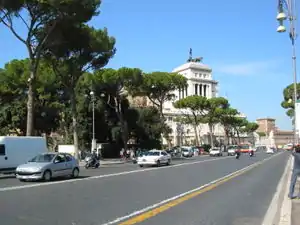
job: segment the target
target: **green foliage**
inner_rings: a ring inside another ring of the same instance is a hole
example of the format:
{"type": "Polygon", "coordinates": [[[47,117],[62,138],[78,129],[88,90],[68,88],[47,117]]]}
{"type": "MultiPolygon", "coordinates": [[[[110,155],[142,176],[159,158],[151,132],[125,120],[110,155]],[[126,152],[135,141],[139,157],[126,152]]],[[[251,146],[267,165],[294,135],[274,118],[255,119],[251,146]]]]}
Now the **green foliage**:
{"type": "Polygon", "coordinates": [[[172,100],[175,96],[173,92],[174,91],[183,88],[187,86],[187,79],[183,76],[179,74],[175,73],[161,72],[151,72],[153,73],[148,73],[143,75],[143,81],[141,86],[139,87],[138,92],[146,96],[157,106],[161,109],[164,102],[167,101],[172,100]]]}
{"type": "Polygon", "coordinates": [[[258,129],[259,125],[257,123],[253,122],[247,122],[245,128],[245,132],[249,133],[253,133],[254,132],[258,129]]]}
{"type": "Polygon", "coordinates": [[[222,97],[218,97],[214,98],[211,98],[207,100],[206,109],[205,107],[206,113],[204,117],[204,121],[210,125],[211,126],[212,126],[220,122],[221,115],[223,114],[224,110],[224,109],[228,108],[229,102],[228,104],[228,100],[222,97]]]}
{"type": "MultiPolygon", "coordinates": [[[[1,106],[0,110],[1,114],[0,120],[1,128],[1,134],[3,135],[9,133],[9,131],[14,131],[19,134],[24,134],[26,129],[26,103],[27,81],[30,75],[30,63],[28,58],[24,60],[14,60],[6,64],[4,69],[0,73],[0,98],[1,106]]],[[[37,89],[35,97],[35,102],[36,106],[35,111],[36,116],[35,121],[35,126],[36,134],[39,135],[42,133],[49,133],[58,128],[59,112],[62,106],[60,103],[58,98],[57,87],[55,76],[50,67],[42,61],[38,71],[39,75],[36,85],[37,89]]]]}
{"type": "MultiPolygon", "coordinates": [[[[290,117],[293,118],[294,116],[294,100],[293,102],[294,96],[294,86],[293,84],[289,84],[283,91],[283,102],[282,100],[281,105],[284,109],[288,109],[287,110],[286,114],[290,117]]],[[[299,97],[300,93],[300,83],[298,83],[297,86],[297,94],[299,97]]]]}
{"type": "Polygon", "coordinates": [[[257,132],[260,137],[265,137],[266,135],[266,133],[264,132],[257,132]]]}
{"type": "Polygon", "coordinates": [[[188,96],[185,98],[179,100],[174,103],[174,107],[178,109],[182,109],[182,112],[187,111],[187,113],[184,113],[184,117],[182,119],[181,117],[181,122],[188,124],[192,124],[196,126],[203,122],[203,117],[206,113],[205,109],[206,110],[208,106],[208,100],[206,97],[194,95],[195,96],[188,96]]]}

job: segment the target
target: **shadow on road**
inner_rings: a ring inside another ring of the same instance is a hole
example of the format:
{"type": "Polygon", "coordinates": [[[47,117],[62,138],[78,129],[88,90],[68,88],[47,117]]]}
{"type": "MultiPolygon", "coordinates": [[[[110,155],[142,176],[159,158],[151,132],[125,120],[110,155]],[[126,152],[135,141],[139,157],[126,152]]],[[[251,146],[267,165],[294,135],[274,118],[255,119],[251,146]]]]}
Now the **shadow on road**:
{"type": "Polygon", "coordinates": [[[9,179],[15,179],[15,175],[13,174],[9,175],[0,176],[0,180],[9,179]]]}

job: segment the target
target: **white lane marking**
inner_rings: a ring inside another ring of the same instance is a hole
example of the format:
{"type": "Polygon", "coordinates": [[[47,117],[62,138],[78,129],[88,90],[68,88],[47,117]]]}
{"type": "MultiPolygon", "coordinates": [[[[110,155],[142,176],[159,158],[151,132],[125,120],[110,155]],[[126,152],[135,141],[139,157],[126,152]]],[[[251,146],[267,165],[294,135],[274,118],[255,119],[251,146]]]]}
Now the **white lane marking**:
{"type": "Polygon", "coordinates": [[[177,167],[181,167],[181,166],[197,164],[207,162],[225,159],[231,158],[229,157],[223,157],[221,158],[212,159],[199,161],[194,162],[177,164],[163,167],[151,168],[128,171],[116,173],[107,174],[95,176],[93,176],[86,178],[65,180],[61,181],[44,183],[31,184],[19,186],[15,186],[7,187],[0,188],[0,192],[16,190],[24,189],[28,188],[46,186],[65,183],[70,183],[90,180],[103,178],[110,177],[125,175],[130,174],[143,172],[156,170],[161,169],[165,169],[177,167]]]}
{"type": "Polygon", "coordinates": [[[226,156],[224,157],[211,159],[193,162],[177,164],[163,167],[151,168],[128,171],[116,173],[107,174],[95,176],[87,177],[89,178],[73,179],[60,181],[54,182],[41,183],[24,185],[20,186],[16,186],[6,187],[0,188],[0,192],[18,190],[29,188],[45,186],[66,183],[70,183],[89,180],[105,178],[110,177],[118,176],[136,173],[151,171],[155,170],[172,168],[177,167],[202,163],[207,162],[215,161],[219,160],[233,158],[234,157],[230,157],[226,156]]]}
{"type": "Polygon", "coordinates": [[[235,175],[247,170],[249,170],[283,153],[283,152],[276,154],[248,166],[229,174],[208,183],[202,186],[188,191],[175,196],[164,200],[158,203],[149,206],[139,210],[133,212],[122,217],[117,218],[111,221],[105,223],[100,225],[110,225],[115,224],[133,217],[146,212],[153,209],[172,201],[200,190],[206,188],[206,187],[219,182],[227,178],[235,175]]]}

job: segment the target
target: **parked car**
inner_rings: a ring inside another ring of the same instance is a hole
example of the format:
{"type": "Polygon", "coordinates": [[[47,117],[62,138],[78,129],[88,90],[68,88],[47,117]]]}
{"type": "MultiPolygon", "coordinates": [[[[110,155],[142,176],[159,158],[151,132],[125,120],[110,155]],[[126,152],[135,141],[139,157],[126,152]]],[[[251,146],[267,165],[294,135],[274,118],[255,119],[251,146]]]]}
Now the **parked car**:
{"type": "Polygon", "coordinates": [[[274,154],[274,152],[273,148],[268,148],[266,152],[268,154],[274,154]]]}
{"type": "Polygon", "coordinates": [[[209,155],[212,156],[222,156],[223,155],[221,149],[222,148],[213,147],[215,148],[211,148],[210,152],[209,150],[209,155]]]}
{"type": "Polygon", "coordinates": [[[183,147],[181,151],[182,152],[182,156],[185,157],[192,157],[194,154],[193,148],[191,147],[183,147]]]}
{"type": "Polygon", "coordinates": [[[159,166],[163,164],[168,165],[170,165],[171,161],[171,155],[166,152],[167,151],[159,150],[151,150],[144,155],[140,157],[138,157],[137,164],[141,167],[145,166],[146,165],[155,165],[159,166]]]}
{"type": "Polygon", "coordinates": [[[79,164],[77,160],[71,155],[67,153],[44,153],[36,156],[30,160],[25,164],[18,166],[16,170],[16,178],[21,181],[32,180],[42,180],[49,181],[53,178],[58,177],[63,177],[70,176],[76,179],[79,175],[79,164]]]}

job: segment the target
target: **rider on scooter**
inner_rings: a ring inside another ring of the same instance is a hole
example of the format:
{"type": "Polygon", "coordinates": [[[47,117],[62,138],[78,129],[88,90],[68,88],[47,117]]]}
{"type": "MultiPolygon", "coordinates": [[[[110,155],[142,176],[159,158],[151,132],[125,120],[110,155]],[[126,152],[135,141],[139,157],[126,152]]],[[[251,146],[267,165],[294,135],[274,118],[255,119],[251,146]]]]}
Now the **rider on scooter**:
{"type": "Polygon", "coordinates": [[[96,150],[95,149],[92,153],[92,165],[94,165],[97,161],[98,158],[96,150]]]}
{"type": "Polygon", "coordinates": [[[241,151],[240,146],[238,146],[235,151],[237,158],[239,158],[241,154],[241,151]]]}

